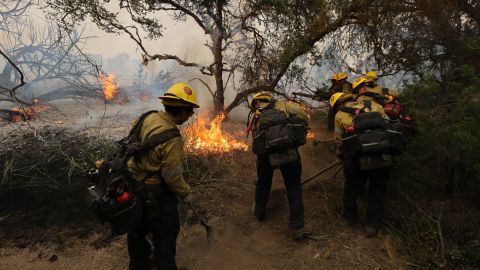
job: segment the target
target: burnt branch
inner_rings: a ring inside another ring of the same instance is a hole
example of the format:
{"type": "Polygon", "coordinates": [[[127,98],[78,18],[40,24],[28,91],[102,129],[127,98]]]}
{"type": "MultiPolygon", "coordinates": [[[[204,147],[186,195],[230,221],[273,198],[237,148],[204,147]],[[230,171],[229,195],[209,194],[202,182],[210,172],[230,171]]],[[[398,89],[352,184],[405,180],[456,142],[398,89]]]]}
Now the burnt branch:
{"type": "MultiPolygon", "coordinates": [[[[24,75],[23,73],[13,61],[1,50],[0,49],[0,53],[13,68],[19,73],[20,77],[20,84],[19,84],[11,89],[9,89],[9,91],[13,99],[16,100],[16,98],[15,91],[19,88],[26,84],[26,83],[24,80],[24,75]]],[[[6,89],[5,87],[4,89],[6,89]]]]}

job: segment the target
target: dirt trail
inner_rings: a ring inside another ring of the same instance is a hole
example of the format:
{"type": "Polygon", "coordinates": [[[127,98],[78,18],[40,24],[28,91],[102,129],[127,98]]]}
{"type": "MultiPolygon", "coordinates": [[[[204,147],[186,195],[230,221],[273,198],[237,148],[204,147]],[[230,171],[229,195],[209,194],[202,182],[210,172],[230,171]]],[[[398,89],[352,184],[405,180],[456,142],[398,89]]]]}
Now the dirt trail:
{"type": "MultiPolygon", "coordinates": [[[[249,152],[216,157],[208,164],[217,164],[219,173],[208,185],[197,191],[200,203],[206,209],[216,229],[215,237],[211,243],[206,243],[204,230],[199,224],[188,225],[183,223],[178,242],[177,260],[179,267],[190,269],[250,269],[254,270],[283,269],[409,269],[408,258],[402,254],[401,240],[383,230],[377,238],[368,239],[364,236],[362,215],[363,203],[360,203],[360,220],[354,227],[348,227],[342,223],[340,217],[343,174],[341,172],[334,178],[335,169],[321,176],[304,187],[304,199],[306,220],[321,237],[321,240],[298,243],[290,240],[288,228],[288,209],[282,177],[277,171],[274,176],[274,183],[267,211],[267,221],[260,223],[253,218],[251,212],[253,201],[255,170],[255,156],[249,152]]],[[[94,244],[106,236],[95,232],[84,237],[71,237],[60,246],[41,243],[18,247],[13,243],[0,248],[0,269],[126,269],[128,264],[125,236],[115,239],[110,243],[99,246],[94,244]]],[[[310,176],[335,160],[334,156],[325,144],[314,147],[310,141],[301,151],[304,170],[303,178],[310,176]]],[[[323,139],[331,136],[323,132],[322,120],[314,119],[314,130],[317,138],[323,139]]]]}

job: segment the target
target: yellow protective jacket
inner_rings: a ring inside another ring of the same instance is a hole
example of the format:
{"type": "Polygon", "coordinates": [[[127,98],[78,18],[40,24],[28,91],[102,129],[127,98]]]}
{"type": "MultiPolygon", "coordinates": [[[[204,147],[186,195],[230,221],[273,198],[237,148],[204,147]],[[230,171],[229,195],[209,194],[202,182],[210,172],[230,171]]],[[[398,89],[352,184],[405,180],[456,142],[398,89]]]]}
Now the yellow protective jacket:
{"type": "MultiPolygon", "coordinates": [[[[336,145],[337,152],[337,156],[340,156],[342,153],[341,149],[343,136],[347,127],[353,124],[354,115],[339,110],[335,116],[335,122],[334,126],[335,128],[334,133],[334,137],[336,145]]],[[[389,120],[388,116],[386,115],[382,106],[374,102],[371,102],[371,112],[378,112],[382,115],[385,120],[389,120]]],[[[363,101],[358,100],[356,101],[345,102],[342,106],[353,108],[357,108],[360,109],[366,107],[363,101]]]]}
{"type": "MultiPolygon", "coordinates": [[[[145,180],[145,184],[158,184],[163,180],[170,190],[183,198],[191,192],[191,188],[185,181],[183,177],[183,161],[185,157],[184,148],[184,140],[180,137],[175,137],[166,142],[159,145],[152,149],[146,154],[142,155],[136,163],[133,157],[128,162],[128,169],[135,180],[141,181],[150,173],[159,171],[159,174],[151,177],[145,180]]],[[[164,112],[153,113],[146,117],[140,132],[139,138],[143,141],[153,135],[175,127],[176,126],[172,118],[164,112]]]]}
{"type": "MultiPolygon", "coordinates": [[[[385,95],[383,88],[379,85],[376,85],[372,87],[367,87],[367,91],[379,94],[383,96],[385,95]]],[[[391,89],[388,89],[386,94],[393,96],[397,96],[398,94],[395,90],[391,89]]]]}

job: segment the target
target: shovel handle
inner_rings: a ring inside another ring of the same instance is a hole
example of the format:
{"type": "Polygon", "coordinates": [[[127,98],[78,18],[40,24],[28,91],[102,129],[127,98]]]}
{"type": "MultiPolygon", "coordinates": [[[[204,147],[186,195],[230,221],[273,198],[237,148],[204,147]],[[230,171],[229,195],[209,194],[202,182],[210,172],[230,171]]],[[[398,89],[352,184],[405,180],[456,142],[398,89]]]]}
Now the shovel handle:
{"type": "Polygon", "coordinates": [[[303,181],[302,184],[303,185],[308,182],[312,180],[318,176],[324,173],[337,165],[341,164],[341,162],[337,161],[335,161],[335,162],[326,167],[316,174],[309,178],[303,181]]]}

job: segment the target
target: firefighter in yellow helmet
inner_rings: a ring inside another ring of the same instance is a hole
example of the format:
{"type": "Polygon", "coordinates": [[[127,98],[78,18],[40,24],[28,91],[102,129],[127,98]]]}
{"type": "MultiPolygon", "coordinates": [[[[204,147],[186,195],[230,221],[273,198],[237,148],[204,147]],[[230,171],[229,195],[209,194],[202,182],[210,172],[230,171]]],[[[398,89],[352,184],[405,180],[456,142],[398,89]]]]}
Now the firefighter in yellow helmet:
{"type": "MultiPolygon", "coordinates": [[[[339,73],[333,74],[332,79],[331,77],[332,85],[329,91],[330,96],[331,96],[336,93],[346,93],[350,94],[353,92],[352,89],[352,84],[347,81],[348,75],[342,72],[341,72],[339,73]]],[[[327,117],[327,131],[329,132],[333,132],[334,130],[334,117],[336,112],[329,108],[329,109],[327,117]]]]}
{"type": "MultiPolygon", "coordinates": [[[[177,206],[177,197],[181,198],[187,204],[192,204],[191,189],[183,176],[184,143],[181,136],[177,136],[155,147],[147,153],[135,158],[131,158],[128,162],[128,169],[134,179],[136,184],[138,195],[144,207],[144,217],[134,232],[127,233],[128,253],[130,258],[129,269],[147,269],[151,247],[145,236],[149,233],[153,234],[154,252],[155,260],[157,269],[176,269],[175,255],[176,251],[176,241],[180,227],[177,206]]],[[[196,92],[190,85],[181,82],[171,86],[161,98],[165,111],[153,111],[145,117],[137,138],[143,142],[155,135],[163,134],[169,130],[173,130],[188,120],[194,114],[194,108],[199,108],[196,96],[196,92]]]]}
{"type": "Polygon", "coordinates": [[[342,72],[334,74],[333,74],[331,78],[332,85],[330,89],[330,95],[331,95],[338,92],[348,93],[352,93],[352,87],[351,83],[347,81],[348,77],[348,75],[342,72]]]}
{"type": "MultiPolygon", "coordinates": [[[[382,102],[384,103],[388,103],[394,101],[397,97],[397,93],[395,90],[381,87],[378,83],[378,77],[376,72],[372,70],[372,71],[367,72],[365,76],[363,77],[365,80],[365,84],[367,88],[367,92],[379,94],[383,100],[382,102]]],[[[381,100],[380,99],[376,102],[380,102],[381,100]]]]}
{"type": "MultiPolygon", "coordinates": [[[[351,226],[355,223],[357,212],[357,205],[356,201],[360,191],[359,186],[363,179],[368,179],[369,183],[369,191],[365,230],[367,237],[372,237],[376,235],[382,223],[383,218],[384,202],[386,186],[389,176],[389,167],[391,164],[387,154],[383,154],[383,147],[377,147],[375,151],[379,152],[375,154],[366,154],[367,146],[381,146],[383,141],[378,142],[374,135],[377,129],[383,128],[388,118],[385,114],[382,106],[374,102],[368,101],[354,101],[352,97],[347,94],[341,93],[336,93],[330,100],[330,107],[338,107],[338,111],[335,116],[335,141],[337,148],[337,158],[343,162],[345,178],[343,200],[343,217],[348,225],[351,226]],[[373,133],[366,131],[366,128],[373,130],[373,133]],[[363,144],[364,140],[368,142],[363,144]]],[[[355,89],[362,91],[359,87],[364,87],[364,80],[356,80],[353,84],[355,89]]]]}
{"type": "Polygon", "coordinates": [[[273,170],[279,168],[282,174],[286,188],[290,213],[289,224],[294,240],[299,240],[311,234],[311,230],[310,226],[305,226],[304,217],[304,208],[302,196],[301,178],[302,168],[300,156],[297,149],[306,142],[306,135],[309,128],[309,116],[302,108],[294,103],[275,99],[269,93],[257,93],[253,98],[249,105],[255,117],[250,121],[248,131],[252,129],[253,137],[252,149],[256,156],[257,178],[255,190],[255,199],[254,214],[259,221],[264,221],[267,216],[267,204],[272,184],[273,170]]]}

